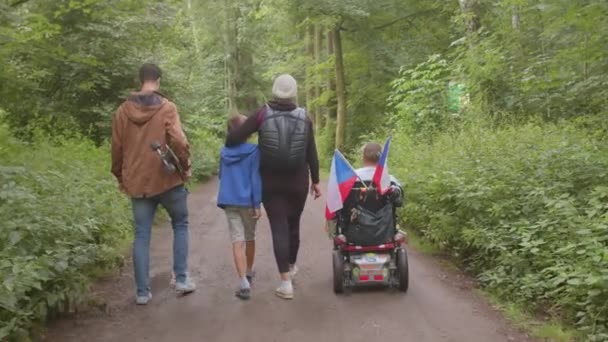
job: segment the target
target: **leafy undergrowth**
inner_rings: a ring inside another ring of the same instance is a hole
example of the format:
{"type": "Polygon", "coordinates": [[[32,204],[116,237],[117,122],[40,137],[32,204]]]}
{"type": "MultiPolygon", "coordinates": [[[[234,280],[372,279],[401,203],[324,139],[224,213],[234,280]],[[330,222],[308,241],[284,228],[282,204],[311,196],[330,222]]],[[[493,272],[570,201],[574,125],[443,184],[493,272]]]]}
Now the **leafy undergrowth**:
{"type": "Polygon", "coordinates": [[[415,229],[408,228],[406,229],[408,240],[408,245],[412,247],[416,250],[427,255],[431,255],[435,256],[440,254],[441,252],[438,247],[428,240],[424,239],[415,229]]]}
{"type": "Polygon", "coordinates": [[[530,125],[497,130],[471,129],[459,134],[441,135],[431,145],[411,143],[404,135],[395,135],[391,151],[391,171],[405,183],[408,203],[402,214],[408,227],[415,227],[420,235],[459,260],[466,270],[476,274],[481,284],[496,297],[535,313],[541,312],[551,320],[574,327],[586,341],[604,341],[608,339],[608,192],[608,149],[605,141],[590,138],[586,132],[566,124],[558,126],[548,125],[530,125]]]}
{"type": "Polygon", "coordinates": [[[535,315],[528,312],[520,305],[512,303],[508,303],[498,298],[493,294],[487,291],[479,290],[478,293],[489,300],[490,303],[504,314],[506,318],[516,326],[528,332],[534,337],[542,341],[561,342],[569,342],[579,340],[583,337],[578,332],[572,329],[568,329],[558,322],[549,318],[544,320],[538,319],[535,315]]]}
{"type": "MultiPolygon", "coordinates": [[[[128,200],[118,191],[115,181],[109,171],[109,147],[96,147],[85,139],[41,138],[32,143],[24,143],[10,137],[6,128],[0,125],[0,227],[0,297],[0,340],[28,341],[46,319],[58,313],[73,309],[80,302],[86,299],[88,286],[94,276],[110,269],[123,261],[123,253],[131,238],[131,217],[128,200]]],[[[202,134],[192,137],[194,173],[196,179],[203,179],[215,171],[219,147],[213,145],[218,139],[202,134]]]]}
{"type": "Polygon", "coordinates": [[[128,203],[120,194],[109,171],[109,149],[96,147],[91,143],[82,140],[44,141],[28,144],[17,141],[9,136],[6,128],[0,127],[0,261],[0,279],[4,279],[0,286],[0,339],[27,340],[32,328],[54,314],[70,308],[85,297],[89,276],[95,271],[112,267],[122,260],[120,252],[129,240],[130,225],[128,203]]]}

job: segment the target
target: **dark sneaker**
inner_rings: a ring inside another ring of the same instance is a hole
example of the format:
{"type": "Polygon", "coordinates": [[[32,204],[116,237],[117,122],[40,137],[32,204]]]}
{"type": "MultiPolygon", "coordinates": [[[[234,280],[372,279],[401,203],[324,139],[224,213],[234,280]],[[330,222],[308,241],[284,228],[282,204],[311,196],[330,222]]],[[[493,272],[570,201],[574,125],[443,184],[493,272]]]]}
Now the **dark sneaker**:
{"type": "Polygon", "coordinates": [[[255,277],[255,271],[250,274],[247,274],[246,277],[248,281],[250,284],[251,286],[255,277]]]}
{"type": "Polygon", "coordinates": [[[235,292],[235,296],[242,300],[249,300],[251,297],[251,290],[248,288],[243,288],[241,289],[240,289],[235,292]]]}

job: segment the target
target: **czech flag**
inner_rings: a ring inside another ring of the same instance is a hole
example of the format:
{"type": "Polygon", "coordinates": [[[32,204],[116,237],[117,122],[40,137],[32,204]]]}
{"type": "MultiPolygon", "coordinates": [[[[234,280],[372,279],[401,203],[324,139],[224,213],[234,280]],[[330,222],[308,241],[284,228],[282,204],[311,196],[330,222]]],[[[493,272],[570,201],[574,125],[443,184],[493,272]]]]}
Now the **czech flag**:
{"type": "Polygon", "coordinates": [[[328,184],[326,210],[326,217],[329,221],[334,218],[337,211],[343,208],[343,204],[357,180],[358,178],[356,172],[341,153],[337,150],[336,150],[332,159],[328,184]]]}
{"type": "Polygon", "coordinates": [[[375,171],[373,178],[373,182],[376,186],[380,194],[383,195],[390,188],[391,182],[387,162],[391,139],[390,135],[385,144],[378,164],[375,171]]]}

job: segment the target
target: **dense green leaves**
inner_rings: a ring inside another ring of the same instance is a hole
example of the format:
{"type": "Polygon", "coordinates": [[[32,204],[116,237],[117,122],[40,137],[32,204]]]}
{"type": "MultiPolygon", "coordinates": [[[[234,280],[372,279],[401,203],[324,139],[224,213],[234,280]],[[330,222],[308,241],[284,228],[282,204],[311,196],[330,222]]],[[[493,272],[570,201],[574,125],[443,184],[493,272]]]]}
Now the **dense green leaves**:
{"type": "Polygon", "coordinates": [[[7,37],[0,54],[3,66],[0,76],[2,106],[9,114],[7,118],[14,131],[26,134],[31,131],[32,125],[46,127],[48,131],[61,130],[74,131],[87,134],[99,142],[108,134],[109,120],[113,107],[126,93],[128,89],[136,85],[135,73],[139,64],[150,58],[149,52],[158,38],[155,32],[169,24],[170,17],[148,17],[145,12],[165,12],[165,5],[147,5],[142,1],[81,1],[28,2],[8,12],[8,22],[1,26],[7,37]]]}
{"type": "Polygon", "coordinates": [[[608,39],[608,3],[599,1],[519,1],[483,2],[485,11],[481,14],[483,26],[478,36],[469,38],[471,42],[462,52],[461,61],[472,88],[473,99],[489,114],[500,115],[506,111],[516,119],[526,119],[533,116],[549,120],[594,114],[605,111],[608,99],[605,74],[608,67],[607,49],[608,39]]]}
{"type": "MultiPolygon", "coordinates": [[[[419,137],[429,137],[438,132],[446,131],[450,127],[454,126],[454,122],[458,115],[448,110],[447,88],[451,71],[447,61],[436,55],[430,57],[428,61],[420,64],[413,69],[402,68],[399,78],[392,82],[393,90],[388,98],[388,103],[395,112],[388,123],[388,127],[392,127],[403,134],[419,137]]],[[[460,103],[460,98],[456,99],[460,103]]]]}
{"type": "Polygon", "coordinates": [[[116,190],[115,182],[108,172],[107,157],[107,148],[95,148],[91,143],[74,140],[67,140],[60,143],[42,140],[29,144],[20,142],[8,136],[6,126],[0,126],[0,142],[3,150],[0,156],[0,268],[0,327],[0,340],[10,336],[27,336],[33,323],[45,321],[47,314],[65,310],[85,296],[87,288],[87,277],[93,269],[112,267],[122,259],[122,249],[129,240],[130,224],[127,202],[116,190]]]}
{"type": "Polygon", "coordinates": [[[382,141],[390,130],[394,137],[390,169],[408,183],[408,204],[403,214],[408,225],[462,261],[463,266],[477,275],[481,283],[504,300],[518,303],[532,312],[538,312],[577,328],[583,340],[600,341],[608,340],[608,322],[605,317],[608,309],[608,200],[605,187],[608,175],[608,158],[606,142],[606,78],[608,55],[605,30],[608,6],[605,2],[570,1],[476,1],[476,7],[457,19],[459,33],[442,59],[434,57],[416,66],[405,66],[392,84],[386,126],[373,136],[382,141]],[[477,16],[481,26],[476,32],[470,30],[471,16],[477,16]],[[465,91],[459,101],[453,96],[454,84],[465,91]]]}
{"type": "Polygon", "coordinates": [[[576,326],[588,340],[603,341],[608,335],[608,324],[604,314],[608,297],[608,234],[608,196],[605,185],[608,181],[608,146],[592,139],[568,125],[527,125],[497,130],[468,128],[461,133],[437,135],[433,144],[416,143],[404,136],[396,135],[391,154],[391,170],[407,184],[408,204],[402,215],[409,225],[462,261],[463,266],[477,275],[482,284],[504,299],[517,302],[535,311],[543,311],[555,318],[576,326]]]}
{"type": "Polygon", "coordinates": [[[0,277],[0,340],[27,340],[34,329],[54,314],[73,309],[76,304],[86,298],[90,278],[97,270],[110,268],[121,262],[124,250],[131,238],[130,213],[127,200],[118,192],[115,181],[109,172],[109,150],[104,142],[108,138],[112,113],[128,92],[137,88],[137,69],[142,62],[157,62],[164,71],[163,91],[177,103],[192,147],[194,179],[201,180],[215,173],[219,149],[218,122],[213,119],[225,107],[221,77],[215,76],[223,64],[221,55],[205,55],[190,47],[193,39],[188,20],[184,21],[186,9],[174,2],[72,0],[68,1],[27,1],[15,7],[1,1],[0,28],[0,120],[8,124],[0,123],[0,277]],[[214,69],[204,68],[203,63],[219,66],[214,69]]]}

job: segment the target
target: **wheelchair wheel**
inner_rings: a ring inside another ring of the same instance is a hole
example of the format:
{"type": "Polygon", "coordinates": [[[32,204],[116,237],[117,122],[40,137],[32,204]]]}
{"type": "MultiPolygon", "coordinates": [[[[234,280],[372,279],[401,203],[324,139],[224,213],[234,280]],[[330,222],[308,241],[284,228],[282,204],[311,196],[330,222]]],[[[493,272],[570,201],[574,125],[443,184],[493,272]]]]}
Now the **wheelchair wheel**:
{"type": "Polygon", "coordinates": [[[398,248],[397,250],[396,257],[398,281],[399,285],[398,286],[399,291],[403,292],[407,292],[409,285],[409,272],[407,252],[405,248],[398,248]]]}
{"type": "Polygon", "coordinates": [[[342,255],[339,250],[334,250],[332,254],[333,260],[333,283],[334,291],[337,295],[343,293],[344,289],[344,260],[342,255]]]}

